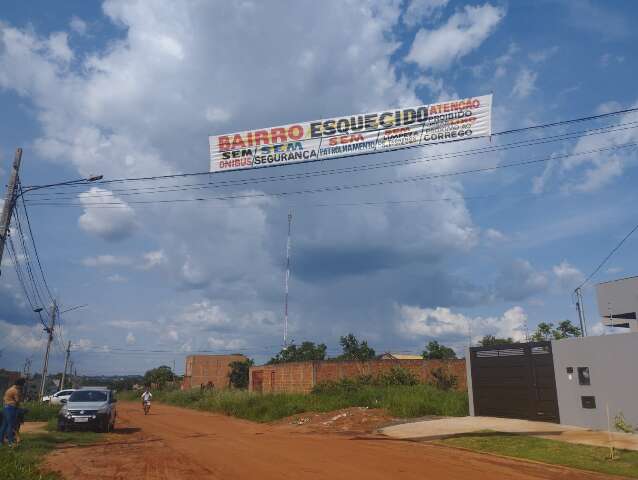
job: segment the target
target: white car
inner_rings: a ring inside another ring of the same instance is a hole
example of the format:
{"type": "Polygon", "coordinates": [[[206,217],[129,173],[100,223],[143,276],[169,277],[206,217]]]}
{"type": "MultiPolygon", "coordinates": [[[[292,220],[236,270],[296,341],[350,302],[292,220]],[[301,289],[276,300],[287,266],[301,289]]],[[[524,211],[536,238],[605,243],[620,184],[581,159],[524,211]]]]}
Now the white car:
{"type": "Polygon", "coordinates": [[[62,390],[58,392],[49,396],[44,396],[42,399],[43,402],[47,402],[53,405],[58,405],[62,404],[62,400],[67,400],[75,390],[73,389],[68,389],[66,390],[62,390]]]}

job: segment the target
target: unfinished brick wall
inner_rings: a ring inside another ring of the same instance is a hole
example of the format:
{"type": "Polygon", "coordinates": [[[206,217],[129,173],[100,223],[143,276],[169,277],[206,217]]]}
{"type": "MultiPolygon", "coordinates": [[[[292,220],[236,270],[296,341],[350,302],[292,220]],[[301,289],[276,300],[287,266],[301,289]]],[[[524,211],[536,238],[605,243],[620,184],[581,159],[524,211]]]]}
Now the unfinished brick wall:
{"type": "Polygon", "coordinates": [[[211,381],[215,389],[222,389],[229,388],[229,383],[230,363],[237,361],[243,361],[247,360],[245,356],[238,354],[234,355],[191,355],[186,358],[185,373],[182,385],[182,389],[200,388],[202,384],[205,386],[211,381]]]}
{"type": "Polygon", "coordinates": [[[312,389],[315,383],[315,366],[313,362],[291,362],[289,363],[259,366],[250,368],[249,379],[249,391],[269,393],[309,393],[312,389]]]}
{"type": "Polygon", "coordinates": [[[429,383],[432,379],[432,371],[438,368],[457,377],[458,382],[457,389],[463,391],[467,389],[465,359],[457,360],[372,360],[363,362],[355,361],[333,361],[299,362],[251,367],[249,387],[251,391],[270,393],[277,392],[300,393],[309,393],[316,384],[328,381],[336,381],[346,378],[354,378],[364,375],[377,376],[382,373],[390,371],[394,367],[400,367],[409,371],[417,377],[421,383],[429,383]]]}
{"type": "Polygon", "coordinates": [[[459,360],[374,360],[363,362],[355,361],[341,362],[331,361],[317,362],[316,377],[316,382],[337,381],[346,378],[355,378],[362,375],[371,375],[375,377],[390,370],[395,367],[400,367],[410,372],[418,378],[420,383],[429,383],[432,379],[432,371],[439,368],[449,374],[455,375],[458,380],[458,390],[467,390],[466,381],[465,360],[459,360]]]}

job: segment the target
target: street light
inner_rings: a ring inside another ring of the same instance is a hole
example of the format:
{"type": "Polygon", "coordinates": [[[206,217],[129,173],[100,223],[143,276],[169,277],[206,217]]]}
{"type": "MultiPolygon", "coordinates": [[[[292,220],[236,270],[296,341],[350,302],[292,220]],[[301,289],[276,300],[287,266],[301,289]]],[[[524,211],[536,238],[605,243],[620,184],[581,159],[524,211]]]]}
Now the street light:
{"type": "Polygon", "coordinates": [[[15,199],[19,198],[27,193],[37,190],[55,187],[61,186],[74,185],[80,185],[95,182],[103,179],[103,175],[94,175],[84,178],[51,184],[27,186],[23,189],[21,188],[19,193],[16,195],[15,199]]]}
{"type": "Polygon", "coordinates": [[[28,193],[37,190],[61,186],[74,185],[83,185],[98,181],[102,179],[104,175],[94,175],[84,178],[51,184],[27,186],[23,188],[19,183],[18,176],[18,172],[22,150],[18,149],[16,162],[14,162],[14,170],[5,202],[2,209],[2,213],[0,216],[0,265],[1,265],[6,238],[9,233],[9,226],[11,222],[12,213],[18,199],[28,193]]]}

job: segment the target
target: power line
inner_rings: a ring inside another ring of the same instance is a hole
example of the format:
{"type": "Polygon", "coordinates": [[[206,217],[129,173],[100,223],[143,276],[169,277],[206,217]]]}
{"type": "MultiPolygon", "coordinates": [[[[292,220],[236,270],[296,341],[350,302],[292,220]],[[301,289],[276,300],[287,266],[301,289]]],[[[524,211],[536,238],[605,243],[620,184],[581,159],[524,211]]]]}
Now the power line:
{"type": "MultiPolygon", "coordinates": [[[[536,125],[492,133],[490,137],[519,133],[541,129],[552,128],[559,126],[591,121],[626,114],[633,113],[638,111],[638,107],[620,110],[602,114],[582,117],[554,122],[536,125]]],[[[125,182],[157,180],[171,178],[180,178],[205,175],[215,175],[233,172],[237,172],[238,170],[214,172],[207,171],[203,172],[186,173],[141,177],[135,177],[105,180],[94,182],[96,184],[105,184],[125,182]]],[[[413,148],[421,148],[425,145],[407,145],[389,151],[398,151],[413,148]]],[[[257,168],[259,170],[284,166],[288,166],[291,164],[276,164],[257,168]]],[[[431,144],[426,146],[442,145],[450,143],[458,143],[459,139],[448,142],[440,142],[436,144],[431,144]]],[[[365,152],[355,156],[375,155],[381,152],[376,151],[371,152],[365,152]]],[[[315,160],[322,161],[340,159],[344,157],[331,157],[315,160]]],[[[339,137],[340,134],[323,137],[326,138],[339,137]]],[[[385,128],[378,129],[369,131],[381,131],[385,128]]],[[[462,141],[473,140],[477,138],[470,138],[462,141]]]]}
{"type": "MultiPolygon", "coordinates": [[[[270,182],[311,178],[322,176],[373,170],[384,168],[416,164],[488,153],[492,153],[562,141],[595,135],[605,134],[637,128],[637,121],[608,126],[590,129],[547,137],[513,142],[501,145],[490,146],[434,155],[427,154],[407,159],[401,159],[336,168],[264,177],[256,177],[240,179],[203,182],[196,183],[114,189],[102,192],[85,192],[81,194],[83,199],[90,198],[113,197],[115,192],[119,196],[174,192],[247,185],[270,182]]],[[[58,192],[33,193],[32,196],[42,196],[61,195],[56,199],[77,199],[76,196],[61,197],[69,193],[65,191],[58,192]]],[[[65,187],[74,187],[78,185],[66,185],[65,187]]],[[[128,180],[116,180],[124,182],[128,180]]]]}
{"type": "Polygon", "coordinates": [[[42,199],[36,202],[29,202],[35,206],[64,206],[86,208],[104,208],[110,206],[123,206],[132,205],[185,203],[211,201],[224,201],[253,198],[283,197],[297,195],[304,195],[338,191],[348,191],[363,188],[370,188],[385,185],[398,184],[472,174],[482,173],[505,169],[532,165],[556,160],[606,151],[618,150],[626,148],[635,147],[638,143],[625,144],[579,152],[548,156],[536,159],[473,169],[439,174],[410,176],[397,179],[387,179],[361,184],[326,186],[302,190],[284,192],[239,194],[214,197],[202,197],[175,199],[164,199],[132,201],[125,203],[120,201],[114,202],[57,203],[54,199],[42,199]]]}
{"type": "Polygon", "coordinates": [[[54,298],[48,285],[40,259],[36,245],[32,229],[28,212],[26,205],[24,201],[22,185],[19,183],[19,187],[21,194],[22,205],[27,223],[29,234],[35,255],[38,266],[42,279],[44,285],[48,294],[50,300],[53,302],[54,298]]]}
{"type": "Polygon", "coordinates": [[[588,283],[591,278],[598,273],[598,272],[607,262],[614,254],[638,229],[638,224],[632,228],[623,238],[608,254],[600,263],[585,279],[575,290],[578,290],[588,283]]]}

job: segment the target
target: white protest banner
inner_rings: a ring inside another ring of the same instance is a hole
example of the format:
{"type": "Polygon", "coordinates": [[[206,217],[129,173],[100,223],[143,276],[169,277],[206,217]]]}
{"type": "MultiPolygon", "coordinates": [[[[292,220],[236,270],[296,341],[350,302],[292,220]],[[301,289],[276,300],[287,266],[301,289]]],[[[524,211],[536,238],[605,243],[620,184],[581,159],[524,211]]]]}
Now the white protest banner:
{"type": "Polygon", "coordinates": [[[490,136],[492,94],[465,99],[373,113],[353,115],[209,137],[210,157],[210,171],[215,172],[263,167],[390,151],[404,148],[490,136]]]}

